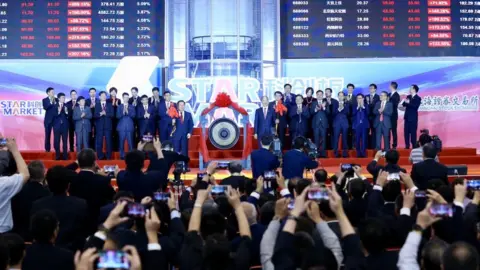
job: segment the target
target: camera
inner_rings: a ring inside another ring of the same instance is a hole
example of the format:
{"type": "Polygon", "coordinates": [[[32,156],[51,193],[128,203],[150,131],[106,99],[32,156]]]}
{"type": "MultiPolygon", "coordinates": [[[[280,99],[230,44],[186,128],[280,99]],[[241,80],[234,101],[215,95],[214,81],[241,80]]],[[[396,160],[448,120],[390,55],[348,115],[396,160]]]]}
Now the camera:
{"type": "Polygon", "coordinates": [[[185,174],[188,170],[187,171],[186,163],[183,161],[178,161],[174,163],[176,164],[175,165],[174,172],[173,170],[175,180],[180,180],[180,176],[181,174],[185,174]]]}
{"type": "MultiPolygon", "coordinates": [[[[441,152],[442,150],[443,144],[439,136],[437,135],[431,135],[432,142],[431,142],[434,146],[436,148],[437,152],[441,152]]],[[[429,136],[429,130],[427,129],[421,129],[420,132],[421,134],[425,134],[429,136]]]]}
{"type": "Polygon", "coordinates": [[[318,158],[316,157],[318,156],[317,145],[314,143],[313,143],[311,139],[307,139],[306,144],[306,145],[305,149],[308,156],[312,159],[318,158]]]}
{"type": "Polygon", "coordinates": [[[466,187],[471,190],[477,191],[480,190],[480,180],[476,179],[477,180],[467,180],[466,183],[466,187]]]}
{"type": "Polygon", "coordinates": [[[130,264],[128,260],[127,256],[125,252],[120,250],[107,250],[103,251],[99,251],[99,258],[97,264],[97,269],[130,269],[130,264]]]}
{"type": "Polygon", "coordinates": [[[281,142],[279,138],[274,136],[272,145],[273,151],[272,151],[274,155],[280,158],[282,157],[282,153],[281,142]]]}
{"type": "Polygon", "coordinates": [[[341,172],[345,172],[345,178],[350,178],[354,177],[354,166],[359,166],[355,164],[341,164],[340,168],[341,170],[341,172]]]}

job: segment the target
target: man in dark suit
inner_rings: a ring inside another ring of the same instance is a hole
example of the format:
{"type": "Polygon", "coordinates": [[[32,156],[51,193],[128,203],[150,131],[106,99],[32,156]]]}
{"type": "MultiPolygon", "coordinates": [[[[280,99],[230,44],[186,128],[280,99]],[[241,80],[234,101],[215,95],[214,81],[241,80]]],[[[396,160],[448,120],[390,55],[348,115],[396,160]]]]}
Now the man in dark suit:
{"type": "Polygon", "coordinates": [[[410,95],[408,95],[406,99],[401,102],[402,106],[405,108],[404,119],[404,134],[406,149],[410,149],[410,142],[412,145],[412,147],[416,147],[417,141],[418,115],[418,110],[421,104],[421,98],[417,94],[419,90],[418,86],[414,84],[410,88],[410,95]]]}
{"type": "Polygon", "coordinates": [[[309,158],[304,152],[305,145],[306,139],[302,137],[297,137],[293,143],[293,149],[285,153],[283,157],[282,172],[285,179],[292,179],[297,177],[301,178],[303,177],[303,173],[305,169],[314,169],[318,167],[318,162],[314,159],[309,158]]]}
{"type": "Polygon", "coordinates": [[[289,130],[292,141],[297,137],[301,136],[305,137],[307,133],[309,119],[310,115],[308,107],[303,105],[303,98],[300,94],[295,97],[296,103],[294,106],[290,106],[289,112],[288,114],[290,119],[289,130]]]}
{"type": "Polygon", "coordinates": [[[141,102],[141,98],[138,95],[138,88],[136,87],[132,87],[131,90],[132,97],[129,98],[128,103],[132,105],[136,108],[141,102]]]}
{"type": "Polygon", "coordinates": [[[76,90],[71,90],[70,93],[70,101],[66,102],[66,104],[68,111],[69,129],[68,133],[69,141],[70,152],[74,152],[74,148],[75,128],[75,121],[73,120],[73,116],[74,108],[78,106],[77,98],[77,94],[76,90]]]}
{"type": "Polygon", "coordinates": [[[54,119],[53,127],[54,131],[54,144],[56,160],[60,160],[60,140],[62,140],[63,156],[63,160],[68,160],[68,140],[69,122],[68,109],[65,103],[65,94],[60,92],[57,96],[59,102],[55,104],[57,113],[54,119]]]}
{"type": "Polygon", "coordinates": [[[383,156],[383,151],[377,151],[374,158],[367,166],[367,170],[373,177],[373,182],[376,183],[376,180],[380,171],[385,171],[389,173],[393,173],[406,172],[406,170],[398,165],[398,162],[400,157],[399,153],[395,150],[390,150],[385,153],[385,157],[386,165],[384,166],[379,164],[378,162],[383,156]]]}
{"type": "Polygon", "coordinates": [[[51,210],[58,217],[60,229],[56,241],[56,245],[62,247],[74,250],[82,248],[87,234],[87,219],[88,215],[87,208],[87,203],[85,200],[71,196],[67,196],[67,192],[70,182],[74,182],[77,176],[76,173],[62,166],[54,166],[47,171],[46,178],[49,189],[53,194],[53,196],[43,198],[34,202],[32,208],[32,213],[36,213],[43,209],[51,210]]]}
{"type": "Polygon", "coordinates": [[[161,102],[158,107],[158,111],[157,113],[159,117],[159,120],[158,125],[160,130],[159,137],[160,135],[160,140],[163,141],[168,140],[170,136],[172,124],[172,118],[169,116],[168,111],[170,107],[171,106],[175,106],[173,102],[171,100],[171,95],[169,91],[165,91],[163,97],[164,95],[164,102],[161,102]]]}
{"type": "Polygon", "coordinates": [[[325,91],[325,97],[326,105],[330,113],[327,117],[329,122],[329,127],[327,130],[327,145],[328,149],[332,149],[333,143],[333,137],[334,133],[333,122],[335,115],[334,107],[338,108],[339,104],[337,100],[332,97],[332,89],[330,88],[326,88],[325,91]]]}
{"type": "Polygon", "coordinates": [[[30,175],[29,181],[25,184],[20,192],[12,198],[11,207],[12,207],[13,225],[14,223],[13,232],[18,234],[26,241],[30,243],[32,239],[29,230],[30,216],[32,205],[35,201],[44,197],[50,196],[51,193],[44,186],[45,172],[46,170],[43,162],[34,160],[28,164],[28,168],[30,175]]]}
{"type": "Polygon", "coordinates": [[[327,131],[329,124],[328,116],[331,112],[329,107],[327,104],[326,100],[323,99],[323,91],[319,89],[316,93],[317,98],[312,103],[310,110],[310,114],[312,117],[312,126],[314,138],[314,141],[318,148],[318,153],[319,157],[325,158],[327,156],[326,153],[327,131]]]}
{"type": "MultiPolygon", "coordinates": [[[[274,125],[275,129],[275,133],[278,137],[282,145],[282,149],[286,148],[285,147],[285,137],[287,125],[287,117],[288,111],[287,111],[280,113],[276,113],[276,109],[278,105],[279,104],[283,102],[283,95],[280,91],[276,91],[274,95],[276,100],[269,103],[269,108],[273,110],[274,114],[275,121],[274,125]]],[[[288,106],[284,104],[283,104],[287,109],[288,110],[288,106]]]]}
{"type": "MultiPolygon", "coordinates": [[[[141,98],[141,105],[137,106],[136,113],[137,122],[139,127],[139,136],[141,137],[149,133],[152,135],[155,135],[156,111],[155,103],[149,103],[148,98],[145,94],[141,98]]],[[[158,109],[158,104],[157,107],[158,109]]]]}
{"type": "Polygon", "coordinates": [[[381,146],[381,140],[383,135],[384,145],[384,150],[387,151],[390,149],[389,137],[389,133],[391,128],[391,116],[393,112],[393,107],[391,103],[387,101],[388,97],[387,94],[384,90],[380,96],[380,101],[375,106],[374,112],[376,116],[374,124],[376,132],[376,149],[378,150],[382,149],[381,146]]]}
{"type": "Polygon", "coordinates": [[[353,149],[354,141],[353,118],[354,109],[357,108],[357,101],[356,97],[354,93],[355,86],[351,83],[347,84],[347,92],[345,96],[345,101],[347,105],[348,103],[349,109],[349,113],[348,118],[349,124],[347,140],[348,145],[348,149],[353,149]]]}
{"type": "Polygon", "coordinates": [[[280,165],[278,157],[273,154],[270,149],[272,142],[272,136],[263,136],[261,139],[261,146],[258,150],[254,150],[251,154],[251,165],[253,178],[256,179],[264,174],[265,171],[272,171],[277,169],[280,165]]]}
{"type": "Polygon", "coordinates": [[[56,215],[53,211],[47,210],[39,210],[32,218],[31,225],[33,238],[34,238],[32,245],[27,248],[22,265],[22,269],[27,270],[43,270],[60,269],[71,270],[75,269],[74,262],[74,255],[72,251],[62,248],[55,244],[60,236],[58,232],[59,226],[62,226],[61,221],[61,217],[59,221],[56,215]]]}
{"type": "MultiPolygon", "coordinates": [[[[193,132],[193,119],[190,113],[185,111],[185,102],[181,99],[177,104],[178,109],[179,117],[178,119],[173,119],[172,124],[173,122],[175,126],[175,130],[171,137],[175,151],[185,156],[188,156],[188,142],[193,132]]],[[[173,126],[171,129],[174,130],[173,126]]]]}
{"type": "MultiPolygon", "coordinates": [[[[396,150],[398,143],[397,129],[398,115],[398,107],[400,100],[400,96],[397,91],[398,85],[396,82],[391,82],[390,85],[389,101],[393,106],[393,111],[391,119],[392,125],[391,131],[392,137],[392,148],[396,150]]],[[[415,145],[412,146],[415,147],[415,145]]]]}
{"type": "Polygon", "coordinates": [[[358,94],[356,98],[357,100],[357,106],[353,110],[352,116],[353,116],[352,126],[355,132],[355,148],[357,153],[357,157],[366,157],[366,153],[368,134],[369,123],[368,118],[369,111],[368,110],[368,106],[366,106],[364,102],[364,98],[363,94],[358,94]]]}
{"type": "Polygon", "coordinates": [[[432,179],[440,179],[447,185],[449,184],[448,179],[448,168],[444,165],[434,160],[437,155],[437,150],[433,144],[428,143],[423,146],[423,151],[424,161],[414,164],[412,168],[411,175],[412,179],[417,187],[420,189],[426,189],[428,181],[432,179]]]}
{"type": "Polygon", "coordinates": [[[374,149],[376,146],[376,141],[375,143],[376,136],[374,122],[376,117],[374,111],[376,103],[380,101],[380,96],[376,93],[377,89],[377,85],[375,84],[370,84],[369,89],[369,94],[365,96],[366,102],[368,106],[369,112],[369,139],[368,141],[369,145],[368,149],[374,149]]]}
{"type": "Polygon", "coordinates": [[[128,103],[129,95],[128,93],[123,93],[122,97],[124,103],[117,108],[117,118],[119,119],[117,129],[119,140],[120,157],[123,161],[125,154],[125,148],[124,150],[125,139],[127,142],[129,151],[133,150],[133,138],[135,129],[134,128],[134,123],[133,119],[135,119],[136,111],[135,107],[128,103]]]}
{"type": "Polygon", "coordinates": [[[92,113],[90,107],[85,105],[85,100],[81,95],[78,99],[78,106],[74,108],[73,117],[77,142],[77,152],[78,152],[85,148],[89,148],[89,141],[91,130],[91,124],[90,120],[92,119],[92,113]]]}
{"type": "Polygon", "coordinates": [[[275,113],[273,108],[269,107],[269,102],[267,96],[262,96],[262,106],[255,111],[254,128],[254,137],[258,142],[260,149],[261,147],[261,138],[264,136],[269,136],[273,134],[274,127],[275,123],[275,113]]]}
{"type": "MultiPolygon", "coordinates": [[[[117,126],[118,122],[117,117],[117,109],[120,104],[121,104],[121,100],[117,97],[118,90],[114,87],[109,88],[110,97],[107,99],[107,103],[113,104],[112,105],[114,112],[114,116],[112,119],[112,130],[115,131],[117,130],[117,126]]],[[[119,147],[119,142],[118,133],[113,131],[112,136],[112,147],[113,151],[118,151],[119,147]]]]}
{"type": "Polygon", "coordinates": [[[51,134],[53,127],[54,119],[58,113],[56,106],[57,100],[55,97],[54,88],[50,87],[48,88],[47,88],[46,92],[48,96],[42,100],[43,109],[45,110],[44,122],[45,134],[45,150],[46,152],[50,152],[51,148],[51,134]]]}
{"type": "MultiPolygon", "coordinates": [[[[90,88],[89,91],[89,97],[85,102],[85,106],[89,107],[93,115],[95,110],[95,106],[99,101],[96,97],[96,89],[94,88],[90,88]]],[[[89,141],[89,145],[94,146],[95,144],[95,138],[94,134],[96,133],[95,124],[95,119],[92,118],[90,122],[91,122],[91,134],[89,141]]]]}
{"type": "Polygon", "coordinates": [[[333,106],[333,110],[332,114],[334,115],[333,125],[334,133],[333,131],[332,146],[335,157],[340,157],[338,150],[338,145],[340,138],[340,134],[342,137],[342,157],[348,157],[348,149],[347,136],[349,124],[348,122],[348,118],[350,106],[344,101],[344,93],[339,91],[338,96],[338,102],[332,102],[333,106]]]}
{"type": "Polygon", "coordinates": [[[251,181],[252,180],[246,177],[241,174],[243,168],[241,163],[238,161],[231,161],[228,166],[228,170],[230,174],[230,176],[222,180],[221,185],[228,185],[235,189],[239,189],[240,192],[243,193],[245,189],[245,185],[247,181],[251,181]]]}
{"type": "MultiPolygon", "coordinates": [[[[153,130],[152,134],[155,135],[159,134],[159,127],[157,124],[159,120],[158,114],[157,114],[160,103],[164,101],[162,96],[159,95],[159,89],[158,87],[154,87],[153,86],[152,91],[153,96],[149,98],[149,104],[153,105],[154,109],[154,114],[153,112],[151,121],[153,121],[153,130]]],[[[143,105],[143,100],[142,102],[143,105]]],[[[142,98],[143,99],[143,95],[142,98]]]]}
{"type": "Polygon", "coordinates": [[[290,83],[289,85],[288,83],[284,85],[284,95],[283,93],[284,99],[283,101],[285,105],[288,109],[291,106],[295,106],[296,102],[296,95],[292,93],[291,92],[292,87],[290,83]]]}
{"type": "Polygon", "coordinates": [[[95,152],[91,149],[85,149],[77,154],[77,159],[80,170],[76,178],[71,181],[69,192],[70,195],[83,199],[87,202],[89,218],[88,219],[88,234],[94,233],[97,227],[97,220],[99,213],[101,207],[111,202],[115,192],[110,183],[111,179],[109,177],[101,175],[100,173],[95,173],[97,164],[96,163],[96,157],[95,152]]]}
{"type": "Polygon", "coordinates": [[[105,159],[105,154],[103,151],[103,139],[105,136],[106,144],[106,159],[111,159],[112,155],[112,147],[111,143],[112,137],[112,118],[114,117],[114,113],[112,105],[106,102],[106,92],[102,91],[99,95],[100,99],[100,102],[96,103],[94,115],[96,131],[95,130],[96,144],[96,151],[99,159],[105,159]]]}

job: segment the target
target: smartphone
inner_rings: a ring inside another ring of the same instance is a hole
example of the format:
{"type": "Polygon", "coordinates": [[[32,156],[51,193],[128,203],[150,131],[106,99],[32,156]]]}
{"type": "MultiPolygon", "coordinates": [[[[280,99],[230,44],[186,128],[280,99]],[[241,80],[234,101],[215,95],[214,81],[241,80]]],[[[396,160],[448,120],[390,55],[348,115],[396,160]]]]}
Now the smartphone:
{"type": "Polygon", "coordinates": [[[224,194],[227,192],[228,188],[228,186],[222,185],[216,185],[212,187],[211,194],[217,195],[224,194]]]}
{"type": "Polygon", "coordinates": [[[97,269],[130,269],[130,264],[127,257],[125,252],[120,250],[105,250],[99,252],[99,257],[97,265],[97,269]]]}
{"type": "Polygon", "coordinates": [[[153,140],[153,136],[151,135],[144,135],[142,138],[143,141],[146,142],[152,142],[153,140]]]}
{"type": "Polygon", "coordinates": [[[7,139],[5,138],[0,138],[0,147],[2,147],[6,146],[7,142],[7,139]]]}
{"type": "Polygon", "coordinates": [[[427,196],[427,192],[423,190],[416,190],[415,193],[415,197],[418,198],[426,198],[427,196]]]}
{"type": "Polygon", "coordinates": [[[207,173],[203,172],[205,173],[197,173],[197,181],[201,181],[205,175],[207,173]]]}
{"type": "Polygon", "coordinates": [[[144,218],[145,216],[145,206],[139,203],[130,203],[128,204],[127,205],[127,216],[134,218],[144,218]]]}
{"type": "Polygon", "coordinates": [[[154,200],[159,202],[162,201],[168,201],[169,197],[170,199],[170,194],[165,192],[154,192],[154,196],[153,194],[154,200]]]}
{"type": "Polygon", "coordinates": [[[436,217],[452,217],[453,215],[453,208],[451,204],[433,204],[430,209],[430,214],[436,217]]]}
{"type": "Polygon", "coordinates": [[[386,153],[384,150],[382,153],[381,151],[381,156],[384,157],[385,157],[386,153]]]}
{"type": "Polygon", "coordinates": [[[480,190],[480,180],[476,179],[475,180],[471,179],[473,180],[467,180],[466,183],[467,188],[473,190],[480,190]]]}
{"type": "Polygon", "coordinates": [[[276,179],[276,172],[274,171],[265,171],[263,177],[264,175],[264,179],[267,179],[272,180],[276,179]]]}
{"type": "Polygon", "coordinates": [[[294,209],[295,201],[293,200],[292,199],[288,205],[288,210],[293,210],[294,209]]]}
{"type": "Polygon", "coordinates": [[[313,188],[309,190],[307,195],[309,200],[320,201],[327,200],[329,199],[329,195],[327,190],[324,188],[313,188]]]}
{"type": "Polygon", "coordinates": [[[105,165],[104,167],[104,171],[107,173],[115,172],[115,170],[116,166],[114,165],[105,165]]]}
{"type": "Polygon", "coordinates": [[[228,169],[229,163],[230,162],[221,161],[217,163],[217,169],[219,169],[223,170],[228,169]]]}
{"type": "Polygon", "coordinates": [[[352,164],[341,164],[341,171],[343,172],[351,170],[353,168],[352,164]]]}
{"type": "Polygon", "coordinates": [[[387,177],[387,179],[388,181],[393,180],[400,180],[400,176],[399,173],[389,173],[387,177]]]}

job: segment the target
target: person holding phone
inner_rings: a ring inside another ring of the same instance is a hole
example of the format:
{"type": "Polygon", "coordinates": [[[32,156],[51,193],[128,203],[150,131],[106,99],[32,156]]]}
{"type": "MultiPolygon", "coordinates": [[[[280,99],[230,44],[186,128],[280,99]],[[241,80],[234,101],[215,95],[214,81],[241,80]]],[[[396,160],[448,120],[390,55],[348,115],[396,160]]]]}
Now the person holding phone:
{"type": "Polygon", "coordinates": [[[251,156],[251,165],[253,178],[256,179],[260,176],[262,176],[263,172],[268,171],[274,171],[280,166],[280,162],[277,156],[272,153],[270,149],[271,149],[272,142],[273,140],[271,136],[262,136],[261,141],[262,148],[252,151],[251,156]]]}
{"type": "Polygon", "coordinates": [[[46,89],[46,92],[48,96],[42,100],[43,109],[45,110],[44,122],[45,134],[45,150],[46,152],[50,152],[51,148],[51,134],[53,127],[53,123],[55,118],[58,113],[56,106],[56,104],[58,101],[55,97],[55,92],[54,88],[50,87],[46,89]]]}
{"type": "Polygon", "coordinates": [[[57,96],[58,102],[55,106],[57,113],[54,119],[53,125],[54,135],[54,140],[55,156],[56,160],[61,160],[60,144],[60,140],[62,140],[63,155],[62,157],[63,161],[68,159],[68,140],[69,122],[68,109],[65,103],[65,94],[60,92],[57,96]]]}
{"type": "Polygon", "coordinates": [[[133,105],[128,103],[129,97],[129,93],[123,93],[122,97],[123,99],[123,105],[118,106],[116,115],[119,120],[117,127],[117,131],[119,136],[119,140],[120,158],[123,160],[125,156],[125,151],[124,147],[125,141],[127,141],[128,149],[131,150],[133,149],[133,139],[135,128],[133,119],[135,119],[136,111],[133,105]]]}

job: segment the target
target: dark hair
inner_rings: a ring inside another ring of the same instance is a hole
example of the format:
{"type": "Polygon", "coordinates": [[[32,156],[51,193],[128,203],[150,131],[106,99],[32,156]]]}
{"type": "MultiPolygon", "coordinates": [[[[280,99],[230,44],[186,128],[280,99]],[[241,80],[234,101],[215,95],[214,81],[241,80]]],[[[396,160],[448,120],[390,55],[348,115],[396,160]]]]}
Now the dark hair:
{"type": "Polygon", "coordinates": [[[272,138],[270,136],[266,135],[265,135],[264,136],[263,135],[261,139],[261,143],[263,146],[267,146],[271,145],[272,141],[272,138]]]}
{"type": "Polygon", "coordinates": [[[386,94],[384,95],[388,96],[388,93],[385,91],[381,91],[381,94],[386,94]]]}
{"type": "Polygon", "coordinates": [[[333,92],[331,88],[327,88],[326,87],[325,92],[329,91],[331,94],[333,92]]]}
{"type": "Polygon", "coordinates": [[[103,95],[107,95],[108,94],[104,91],[100,91],[99,94],[99,96],[103,95]]]}
{"type": "Polygon", "coordinates": [[[77,154],[77,158],[78,164],[81,169],[86,168],[93,168],[95,165],[96,159],[96,155],[94,150],[89,148],[86,148],[82,150],[77,154]]]}
{"type": "Polygon", "coordinates": [[[306,140],[303,136],[298,136],[300,137],[296,137],[293,142],[293,148],[296,149],[300,149],[304,148],[306,140]]]}
{"type": "Polygon", "coordinates": [[[215,270],[220,270],[227,269],[229,265],[230,261],[230,243],[224,234],[220,233],[215,233],[205,238],[204,249],[203,256],[204,254],[204,264],[206,267],[206,269],[215,270]]]}
{"type": "Polygon", "coordinates": [[[429,158],[434,159],[437,155],[437,150],[435,146],[431,143],[426,143],[428,144],[423,145],[423,154],[425,158],[429,158]]]}
{"type": "Polygon", "coordinates": [[[432,139],[430,135],[424,133],[423,132],[420,136],[418,141],[420,146],[422,146],[428,143],[432,142],[432,139]]]}
{"type": "Polygon", "coordinates": [[[141,98],[141,100],[145,98],[149,99],[148,98],[148,96],[146,95],[142,95],[141,98]]]}
{"type": "Polygon", "coordinates": [[[157,87],[153,87],[152,89],[152,93],[156,91],[159,92],[159,88],[157,87]]]}
{"type": "Polygon", "coordinates": [[[306,188],[311,185],[311,181],[306,179],[302,179],[298,180],[295,186],[295,191],[297,194],[298,197],[305,189],[306,188]]]}
{"type": "Polygon", "coordinates": [[[132,87],[130,91],[134,91],[138,92],[138,88],[136,87],[132,87]]]}
{"type": "Polygon", "coordinates": [[[8,151],[8,156],[9,156],[8,160],[9,162],[8,167],[6,167],[1,175],[6,176],[10,176],[16,174],[18,170],[15,159],[10,151],[8,151]]]}
{"type": "Polygon", "coordinates": [[[383,197],[386,202],[395,202],[397,198],[401,193],[401,183],[400,181],[392,180],[390,181],[388,181],[384,186],[382,192],[383,197]]]}
{"type": "Polygon", "coordinates": [[[398,151],[392,149],[388,151],[387,151],[385,155],[385,159],[388,164],[397,164],[399,160],[400,156],[398,151]]]}
{"type": "Polygon", "coordinates": [[[444,186],[445,184],[442,179],[435,178],[433,179],[426,179],[427,181],[427,189],[436,190],[441,186],[444,186]]]}
{"type": "Polygon", "coordinates": [[[283,97],[283,93],[279,91],[275,91],[274,94],[275,95],[279,94],[280,95],[283,97]]]}
{"type": "Polygon", "coordinates": [[[213,234],[224,234],[226,230],[227,226],[225,217],[222,215],[220,213],[217,209],[208,209],[208,210],[202,212],[201,226],[200,230],[201,234],[204,239],[213,234]]]}
{"type": "Polygon", "coordinates": [[[366,191],[366,186],[364,180],[363,180],[359,178],[355,178],[357,179],[350,180],[348,183],[348,191],[351,196],[356,199],[362,199],[366,191]]]}
{"type": "Polygon", "coordinates": [[[110,93],[114,91],[118,93],[118,92],[117,88],[113,87],[112,86],[109,90],[109,94],[110,93]]]}
{"type": "Polygon", "coordinates": [[[389,235],[388,227],[386,225],[382,220],[374,218],[367,218],[360,224],[359,229],[359,234],[363,247],[367,250],[369,254],[377,254],[385,250],[387,246],[389,235]]]}
{"type": "Polygon", "coordinates": [[[418,85],[414,84],[412,86],[416,92],[417,94],[419,90],[419,89],[418,85]]]}
{"type": "Polygon", "coordinates": [[[54,88],[52,87],[48,87],[46,90],[47,95],[49,92],[54,90],[54,88]]]}
{"type": "Polygon", "coordinates": [[[170,90],[169,92],[168,90],[164,92],[163,95],[164,97],[166,94],[170,94],[171,96],[170,90]]]}
{"type": "Polygon", "coordinates": [[[309,91],[311,91],[313,96],[314,90],[312,87],[307,87],[306,89],[306,93],[307,95],[309,91]]]}
{"type": "Polygon", "coordinates": [[[52,193],[56,195],[60,195],[65,194],[68,189],[71,180],[77,177],[77,174],[73,171],[68,169],[60,165],[58,165],[51,168],[47,171],[46,178],[49,189],[52,193]]]}
{"type": "Polygon", "coordinates": [[[441,270],[442,258],[443,255],[448,246],[448,244],[442,240],[438,238],[433,238],[425,244],[422,250],[421,254],[423,265],[423,269],[432,270],[441,270]]]}
{"type": "Polygon", "coordinates": [[[456,242],[449,246],[445,251],[443,255],[442,265],[444,270],[456,270],[460,269],[465,270],[477,270],[480,263],[479,255],[476,249],[469,244],[464,242],[456,242]]]}
{"type": "Polygon", "coordinates": [[[336,217],[335,213],[331,210],[330,206],[328,201],[327,201],[324,200],[319,203],[319,209],[322,214],[327,217],[332,219],[336,217]]]}
{"type": "Polygon", "coordinates": [[[177,105],[181,105],[179,104],[182,103],[185,105],[185,101],[183,100],[179,100],[177,103],[177,105]]]}
{"type": "Polygon", "coordinates": [[[142,151],[136,150],[135,149],[129,152],[128,152],[125,158],[125,162],[126,164],[127,170],[139,172],[137,171],[141,171],[144,165],[145,157],[144,153],[142,151]]]}
{"type": "Polygon", "coordinates": [[[259,212],[260,216],[260,224],[265,225],[263,226],[268,226],[268,225],[271,221],[275,215],[275,206],[276,202],[274,201],[269,201],[265,203],[264,203],[259,212]]]}
{"type": "Polygon", "coordinates": [[[32,234],[33,239],[37,242],[42,243],[50,243],[53,237],[54,237],[55,231],[58,227],[58,220],[54,212],[50,210],[46,209],[42,209],[37,212],[32,216],[31,221],[31,225],[30,229],[32,234]]]}
{"type": "Polygon", "coordinates": [[[89,92],[92,91],[92,90],[96,92],[97,91],[95,87],[94,89],[93,87],[89,89],[89,92]]]}
{"type": "Polygon", "coordinates": [[[455,195],[454,194],[454,188],[447,185],[442,185],[437,188],[436,191],[438,193],[444,198],[447,203],[453,203],[455,195]]]}
{"type": "Polygon", "coordinates": [[[292,87],[292,85],[288,83],[286,83],[285,85],[284,83],[284,87],[285,89],[288,85],[291,89],[292,87]]]}
{"type": "Polygon", "coordinates": [[[114,195],[113,200],[116,201],[120,199],[121,198],[129,198],[133,199],[135,198],[133,193],[129,191],[125,191],[121,190],[119,191],[114,195]]]}
{"type": "Polygon", "coordinates": [[[368,86],[370,87],[374,87],[372,88],[377,89],[377,85],[373,83],[368,86]]]}
{"type": "Polygon", "coordinates": [[[28,165],[28,168],[30,176],[30,181],[34,180],[35,181],[43,181],[45,177],[45,170],[46,172],[45,166],[43,162],[39,160],[33,160],[35,161],[31,161],[28,165]]]}
{"type": "Polygon", "coordinates": [[[129,97],[129,94],[126,92],[125,91],[122,95],[122,97],[126,97],[125,96],[129,97]]]}
{"type": "Polygon", "coordinates": [[[86,99],[82,96],[80,96],[77,98],[77,102],[82,101],[80,100],[84,100],[86,99]]]}
{"type": "Polygon", "coordinates": [[[61,92],[57,94],[57,98],[65,97],[65,94],[62,92],[61,92]]]}
{"type": "Polygon", "coordinates": [[[295,96],[295,100],[297,97],[301,97],[303,101],[303,96],[299,94],[298,94],[296,95],[295,96]]]}
{"type": "Polygon", "coordinates": [[[399,88],[398,87],[398,83],[394,81],[389,84],[395,89],[399,88]]]}
{"type": "Polygon", "coordinates": [[[355,88],[354,84],[350,83],[348,85],[347,83],[347,88],[351,87],[355,89],[355,88]]]}
{"type": "Polygon", "coordinates": [[[315,171],[314,176],[316,182],[321,183],[325,183],[328,177],[328,174],[326,170],[322,169],[319,169],[315,171]]]}
{"type": "Polygon", "coordinates": [[[233,161],[228,164],[228,171],[231,173],[240,173],[242,170],[243,169],[242,164],[238,161],[233,161]]]}
{"type": "Polygon", "coordinates": [[[321,90],[317,90],[316,93],[317,95],[320,91],[323,95],[324,92],[321,90]]]}
{"type": "Polygon", "coordinates": [[[363,99],[364,97],[364,95],[360,93],[356,95],[357,99],[360,95],[363,99]]]}
{"type": "Polygon", "coordinates": [[[25,248],[25,244],[23,239],[20,235],[13,233],[8,233],[3,235],[3,240],[6,244],[8,248],[9,260],[9,265],[12,266],[19,264],[22,260],[24,256],[25,248]]]}
{"type": "Polygon", "coordinates": [[[9,250],[6,242],[4,241],[2,236],[0,234],[0,269],[7,269],[7,268],[9,264],[9,250]]]}
{"type": "Polygon", "coordinates": [[[70,91],[70,95],[73,93],[77,93],[77,91],[73,89],[70,91]]]}

